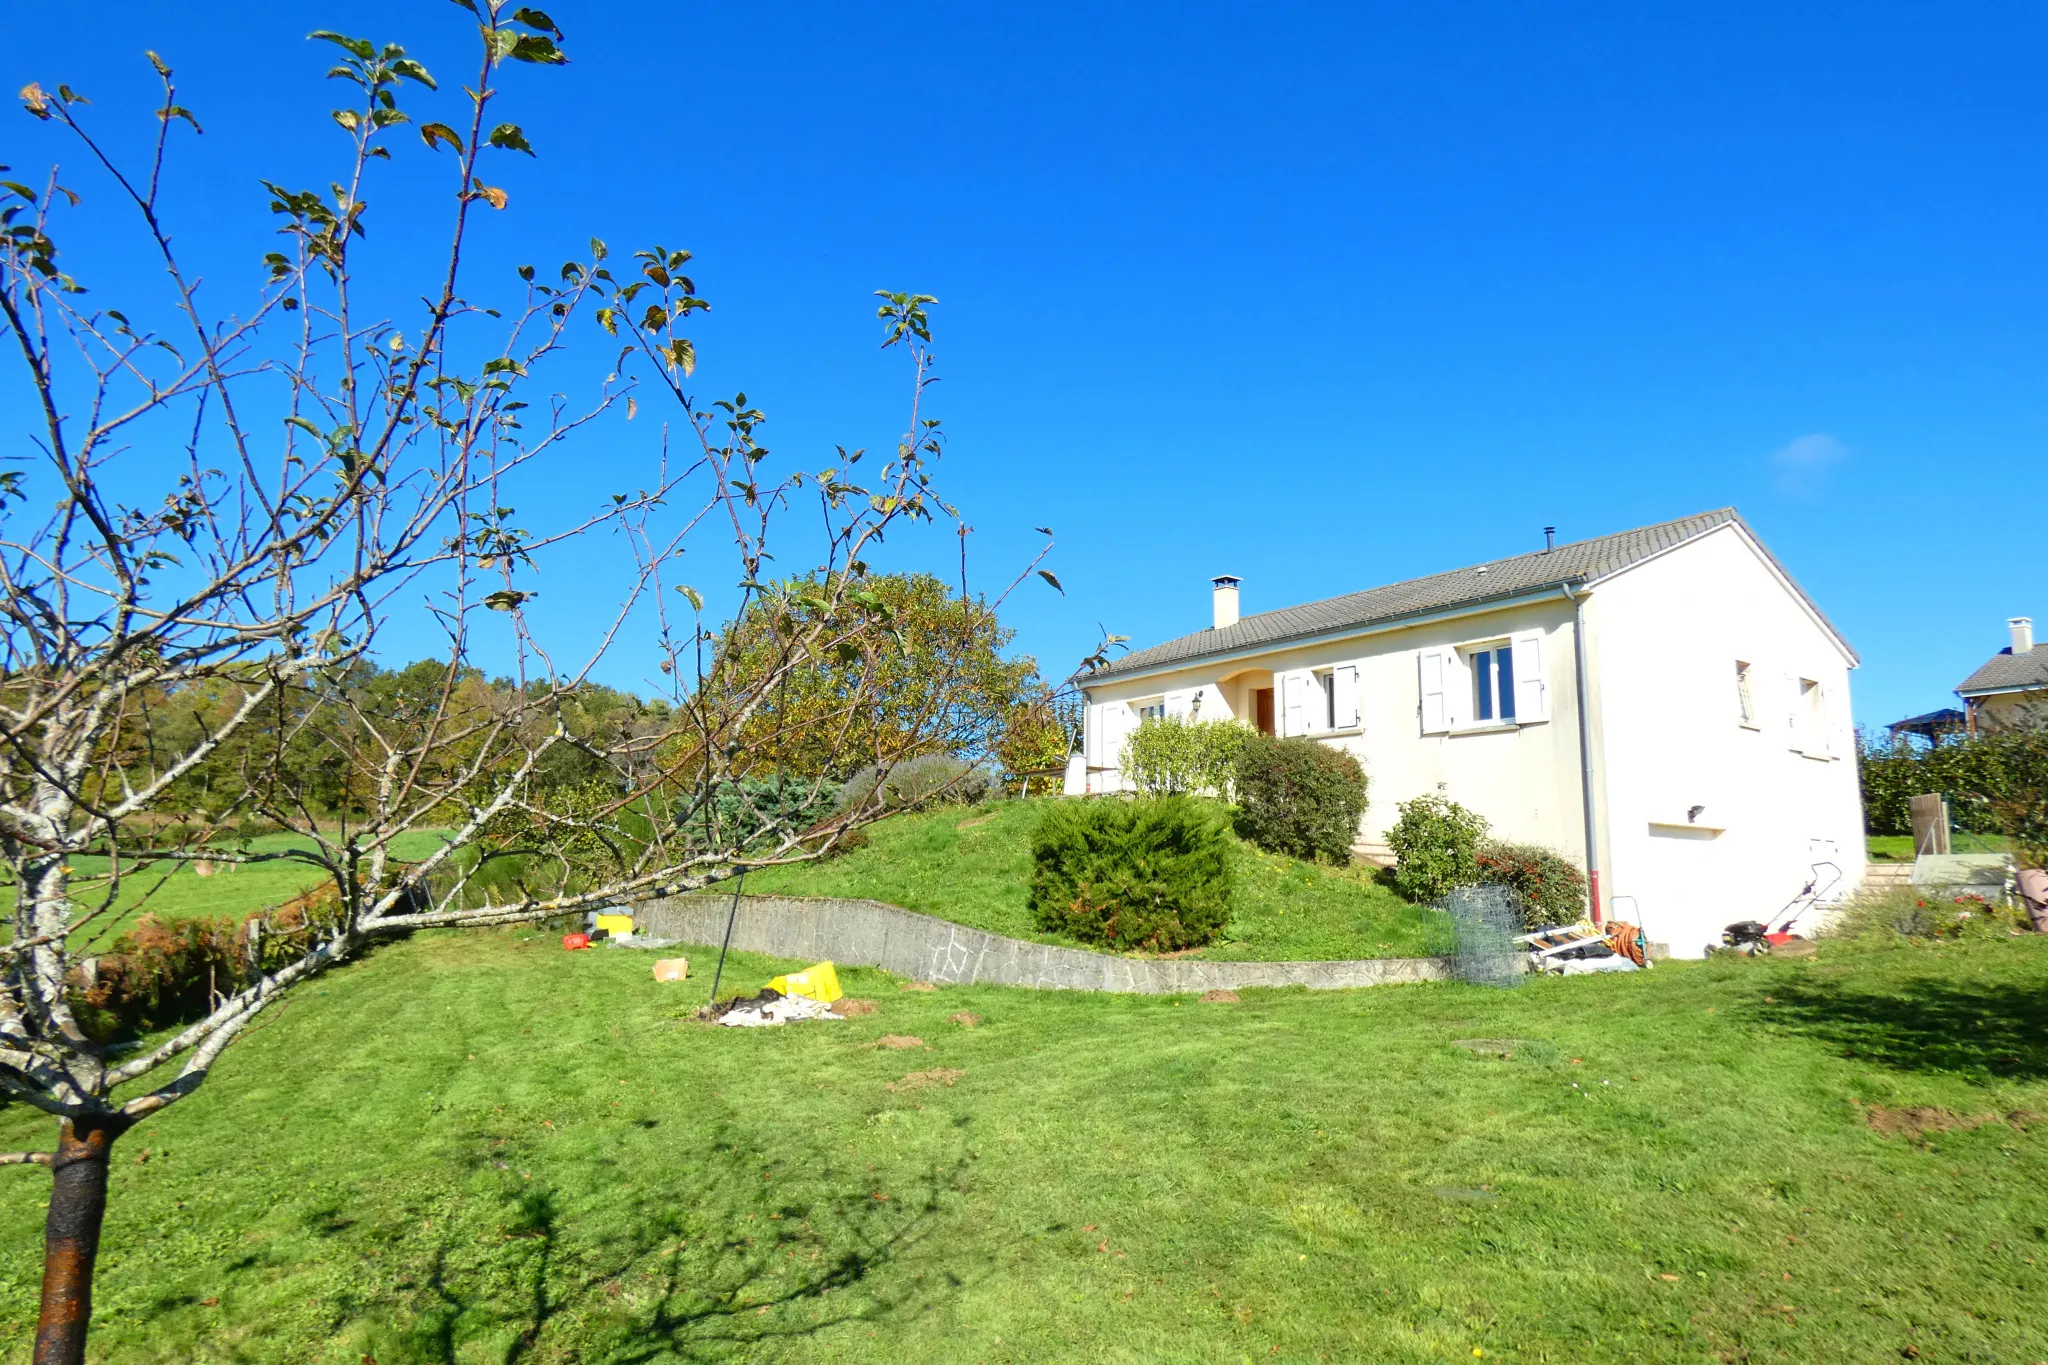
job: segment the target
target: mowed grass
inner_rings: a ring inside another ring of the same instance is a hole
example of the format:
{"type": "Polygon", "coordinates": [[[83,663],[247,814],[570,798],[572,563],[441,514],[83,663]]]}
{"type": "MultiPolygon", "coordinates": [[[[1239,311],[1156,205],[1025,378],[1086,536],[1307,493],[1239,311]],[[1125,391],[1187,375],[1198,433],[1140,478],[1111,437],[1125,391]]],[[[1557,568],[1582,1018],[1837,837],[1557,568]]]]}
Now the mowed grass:
{"type": "MultiPolygon", "coordinates": [[[[1866,837],[1868,857],[1875,861],[1911,862],[1915,860],[1913,836],[1909,835],[1871,835],[1866,837]]],[[[1977,834],[1958,831],[1951,835],[1951,848],[1956,853],[1988,853],[2011,852],[2011,841],[2003,836],[1977,834]]]]}
{"type": "MultiPolygon", "coordinates": [[[[746,889],[753,892],[875,899],[1009,937],[1052,943],[1074,942],[1036,928],[1028,904],[1031,833],[1049,800],[1009,800],[891,817],[868,827],[864,846],[825,861],[750,873],[746,889]]],[[[1322,960],[1435,955],[1451,950],[1442,915],[1411,905],[1373,880],[1370,869],[1320,866],[1263,852],[1232,837],[1235,910],[1220,942],[1184,956],[1228,960],[1322,960]]]]}
{"type": "MultiPolygon", "coordinates": [[[[73,936],[74,951],[104,950],[146,913],[163,920],[197,917],[236,917],[289,901],[327,880],[320,868],[292,858],[247,864],[215,863],[211,875],[201,877],[190,863],[162,862],[124,877],[114,905],[96,915],[73,936]]],[[[105,892],[104,878],[108,865],[106,857],[82,856],[70,860],[75,875],[74,896],[81,906],[96,909],[105,892]]],[[[418,830],[402,834],[392,845],[396,857],[417,860],[430,854],[442,841],[436,831],[418,830]]],[[[311,842],[292,835],[278,834],[253,838],[245,846],[250,853],[269,853],[312,847],[311,842]]]]}
{"type": "MultiPolygon", "coordinates": [[[[1471,1361],[2033,1361],[2048,1357],[2048,1127],[2025,1116],[2048,1112],[2048,942],[2029,939],[1877,952],[1826,944],[1818,960],[1670,964],[1632,976],[1540,980],[1515,991],[1435,984],[1340,993],[1246,992],[1240,1004],[964,987],[917,994],[868,969],[843,973],[877,1015],[749,1032],[686,1022],[706,983],[657,986],[646,954],[609,949],[570,955],[534,934],[420,935],[324,978],[237,1045],[202,1092],[131,1133],[116,1150],[94,1360],[113,1362],[614,1362],[1471,1361]],[[1891,1136],[1869,1123],[1923,1105],[1964,1125],[1891,1136]],[[1506,1058],[1455,1045],[1503,1039],[1506,1058]],[[876,1046],[885,1034],[922,1040],[905,1051],[876,1046]]],[[[0,1170],[0,1360],[27,1360],[46,1172],[0,1170]]],[[[0,1147],[46,1143],[49,1122],[16,1106],[0,1114],[0,1147]]],[[[750,987],[784,964],[737,956],[727,981],[750,987]]]]}

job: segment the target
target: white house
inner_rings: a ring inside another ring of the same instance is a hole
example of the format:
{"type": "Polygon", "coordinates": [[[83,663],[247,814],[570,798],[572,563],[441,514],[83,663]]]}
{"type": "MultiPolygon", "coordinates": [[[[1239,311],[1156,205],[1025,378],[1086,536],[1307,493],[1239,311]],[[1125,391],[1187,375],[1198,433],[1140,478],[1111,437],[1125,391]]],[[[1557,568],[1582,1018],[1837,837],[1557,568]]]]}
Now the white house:
{"type": "Polygon", "coordinates": [[[1730,922],[1771,917],[1812,883],[1821,902],[1841,898],[1861,882],[1866,858],[1848,686],[1857,654],[1733,509],[1724,509],[1335,598],[1239,618],[1239,579],[1215,578],[1213,627],[1131,653],[1077,680],[1088,698],[1084,751],[1069,770],[1069,793],[1119,791],[1122,742],[1147,715],[1230,719],[1348,749],[1362,761],[1372,784],[1358,849],[1380,857],[1399,801],[1438,790],[1487,817],[1497,837],[1561,850],[1591,872],[1595,915],[1634,921],[1679,956],[1700,956],[1730,922]]]}

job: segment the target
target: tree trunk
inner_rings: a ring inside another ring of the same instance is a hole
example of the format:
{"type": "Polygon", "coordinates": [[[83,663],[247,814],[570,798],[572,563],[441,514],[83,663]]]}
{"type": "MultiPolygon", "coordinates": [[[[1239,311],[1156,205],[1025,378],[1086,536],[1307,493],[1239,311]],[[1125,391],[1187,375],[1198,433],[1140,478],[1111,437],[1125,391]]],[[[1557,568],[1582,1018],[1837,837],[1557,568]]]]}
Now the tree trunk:
{"type": "Polygon", "coordinates": [[[129,1124],[118,1116],[106,1115],[64,1121],[53,1163],[53,1183],[47,1220],[45,1269],[33,1365],[83,1365],[91,1314],[92,1284],[107,1196],[110,1149],[129,1124]]]}

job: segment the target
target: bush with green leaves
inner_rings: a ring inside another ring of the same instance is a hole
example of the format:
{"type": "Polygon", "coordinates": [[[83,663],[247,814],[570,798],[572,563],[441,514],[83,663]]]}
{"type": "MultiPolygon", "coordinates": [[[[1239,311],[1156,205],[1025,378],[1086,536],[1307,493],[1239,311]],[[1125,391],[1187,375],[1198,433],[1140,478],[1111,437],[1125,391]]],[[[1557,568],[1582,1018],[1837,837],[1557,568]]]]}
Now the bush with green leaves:
{"type": "Polygon", "coordinates": [[[1192,721],[1171,717],[1145,719],[1125,740],[1119,759],[1121,773],[1148,795],[1199,794],[1228,800],[1240,751],[1255,732],[1233,720],[1192,721]]]}
{"type": "Polygon", "coordinates": [[[687,838],[702,839],[705,848],[749,848],[771,846],[791,832],[806,830],[840,809],[837,785],[826,780],[780,777],[723,782],[716,788],[706,810],[700,813],[685,832],[687,838]]]}
{"type": "Polygon", "coordinates": [[[1506,887],[1513,892],[1527,929],[1573,924],[1586,917],[1588,884],[1584,872],[1566,856],[1538,845],[1486,840],[1478,846],[1475,861],[1479,881],[1506,887]]]}
{"type": "Polygon", "coordinates": [[[1231,859],[1224,814],[1214,805],[1184,796],[1068,801],[1048,805],[1033,835],[1030,905],[1039,928],[1118,950],[1172,951],[1213,942],[1229,920],[1232,897],[1231,859]]]}
{"type": "Polygon", "coordinates": [[[837,808],[843,811],[857,808],[868,802],[879,784],[882,807],[888,810],[910,810],[943,803],[977,804],[989,795],[994,782],[987,769],[947,754],[930,754],[899,761],[885,769],[880,765],[870,765],[855,772],[838,792],[837,808]]]}
{"type": "Polygon", "coordinates": [[[1368,779],[1357,759],[1344,750],[1304,738],[1279,738],[1248,731],[1238,754],[1233,787],[1238,807],[1236,826],[1240,836],[1266,850],[1303,859],[1337,863],[1347,862],[1368,802],[1368,779]]]}
{"type": "Polygon", "coordinates": [[[1488,830],[1488,822],[1480,815],[1443,796],[1432,793],[1398,804],[1398,818],[1387,839],[1396,857],[1394,880],[1397,891],[1411,902],[1434,903],[1454,887],[1479,882],[1478,849],[1488,830]]]}

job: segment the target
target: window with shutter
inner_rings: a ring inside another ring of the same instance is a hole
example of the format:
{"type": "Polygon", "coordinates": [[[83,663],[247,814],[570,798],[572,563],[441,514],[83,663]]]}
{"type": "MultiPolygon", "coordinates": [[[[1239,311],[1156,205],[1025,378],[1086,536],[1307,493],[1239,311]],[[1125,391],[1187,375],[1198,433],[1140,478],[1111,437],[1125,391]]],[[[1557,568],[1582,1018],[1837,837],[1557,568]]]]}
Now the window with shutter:
{"type": "Polygon", "coordinates": [[[1544,639],[1541,632],[1526,632],[1513,635],[1511,642],[1511,672],[1513,695],[1513,718],[1525,724],[1549,720],[1549,692],[1545,667],[1544,639]]]}
{"type": "Polygon", "coordinates": [[[1421,726],[1423,733],[1442,733],[1449,730],[1451,723],[1449,702],[1446,687],[1450,664],[1450,651],[1441,649],[1426,649],[1418,654],[1419,672],[1421,726]]]}
{"type": "Polygon", "coordinates": [[[1332,728],[1353,728],[1361,724],[1357,666],[1345,665],[1332,670],[1332,728]]]}
{"type": "Polygon", "coordinates": [[[1308,733],[1308,703],[1307,692],[1311,679],[1310,675],[1300,671],[1291,671],[1281,676],[1283,711],[1283,735],[1298,736],[1308,733]]]}

